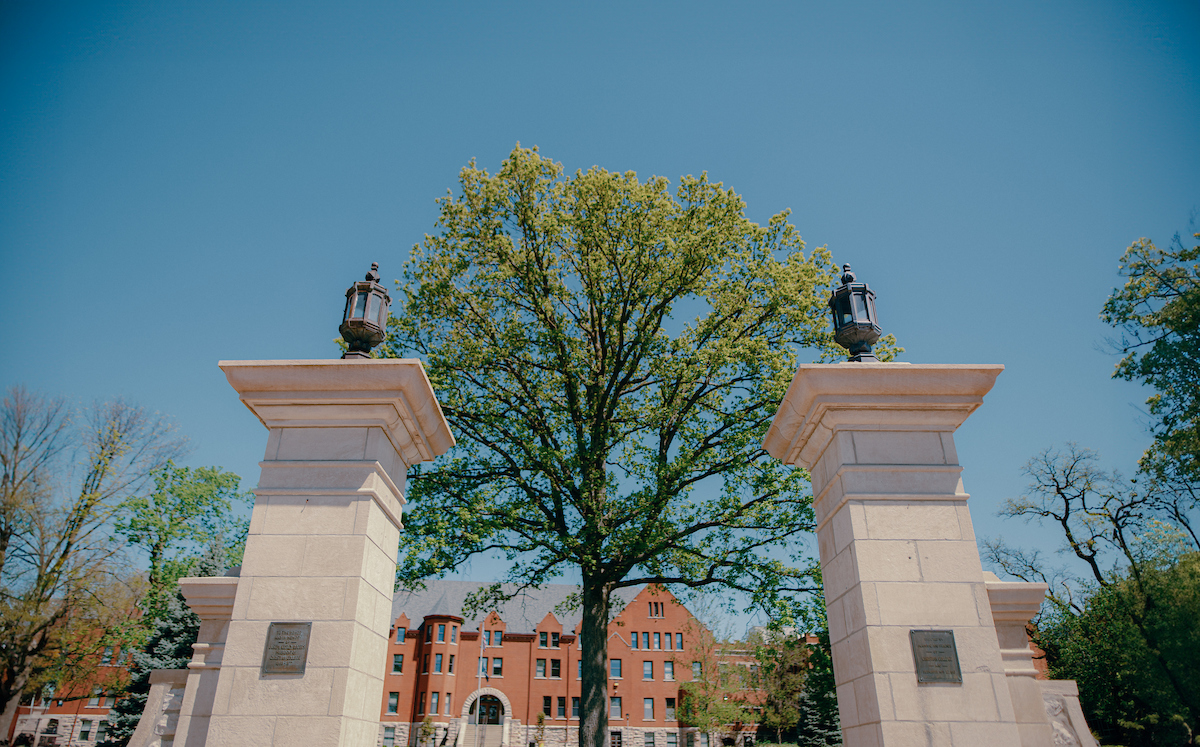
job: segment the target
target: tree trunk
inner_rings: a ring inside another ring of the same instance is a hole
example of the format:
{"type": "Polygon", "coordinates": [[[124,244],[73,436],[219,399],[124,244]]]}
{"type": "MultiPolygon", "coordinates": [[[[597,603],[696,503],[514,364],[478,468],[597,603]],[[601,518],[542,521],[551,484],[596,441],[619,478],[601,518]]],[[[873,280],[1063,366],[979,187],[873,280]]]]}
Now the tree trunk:
{"type": "Polygon", "coordinates": [[[582,619],[580,628],[582,673],[581,682],[581,710],[579,738],[579,747],[606,747],[608,726],[607,657],[607,630],[609,611],[609,586],[585,573],[582,585],[582,619]]]}
{"type": "Polygon", "coordinates": [[[0,740],[7,740],[10,731],[17,712],[24,688],[28,680],[28,672],[17,676],[9,689],[12,694],[4,704],[3,712],[0,716],[0,740]]]}

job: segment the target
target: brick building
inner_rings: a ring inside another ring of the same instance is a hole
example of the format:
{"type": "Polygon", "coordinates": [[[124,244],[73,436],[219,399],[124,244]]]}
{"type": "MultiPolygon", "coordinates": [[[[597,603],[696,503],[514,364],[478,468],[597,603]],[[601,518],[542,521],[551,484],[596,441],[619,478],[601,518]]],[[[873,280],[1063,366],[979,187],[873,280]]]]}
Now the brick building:
{"type": "MultiPolygon", "coordinates": [[[[105,736],[105,723],[110,708],[115,704],[116,696],[107,688],[98,685],[91,687],[84,685],[35,698],[28,704],[19,706],[7,737],[15,744],[25,743],[41,747],[85,746],[92,745],[105,736]]],[[[98,667],[93,680],[98,683],[102,682],[125,681],[128,664],[128,654],[112,647],[107,647],[98,653],[98,667]]]]}
{"type": "MultiPolygon", "coordinates": [[[[516,598],[478,620],[465,620],[461,613],[466,595],[484,586],[480,583],[445,581],[430,583],[426,591],[396,594],[381,714],[381,743],[386,746],[423,744],[444,747],[522,747],[537,740],[537,715],[544,715],[543,742],[548,745],[578,745],[580,678],[579,611],[562,612],[562,605],[579,587],[554,584],[516,598]],[[419,727],[428,716],[435,732],[422,740],[419,727]]],[[[665,588],[646,587],[618,591],[613,600],[614,617],[609,626],[609,725],[612,747],[707,747],[707,737],[681,725],[676,716],[682,694],[680,684],[700,675],[701,664],[696,653],[703,627],[665,588]]]]}

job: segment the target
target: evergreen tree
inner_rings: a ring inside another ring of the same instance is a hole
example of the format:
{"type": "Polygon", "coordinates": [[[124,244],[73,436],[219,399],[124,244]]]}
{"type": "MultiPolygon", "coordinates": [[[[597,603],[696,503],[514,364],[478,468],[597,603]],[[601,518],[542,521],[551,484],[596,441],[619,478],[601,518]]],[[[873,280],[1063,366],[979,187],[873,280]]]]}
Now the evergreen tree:
{"type": "Polygon", "coordinates": [[[796,743],[802,747],[831,747],[842,743],[828,630],[818,633],[819,643],[810,649],[808,660],[810,667],[799,700],[799,718],[796,727],[796,743]]]}
{"type": "MultiPolygon", "coordinates": [[[[176,585],[174,595],[166,597],[166,604],[160,604],[161,611],[154,625],[153,632],[142,650],[133,654],[133,665],[130,670],[131,681],[125,697],[121,698],[111,710],[107,718],[106,739],[98,743],[96,747],[125,747],[132,736],[142,715],[150,689],[150,675],[155,669],[185,669],[192,656],[192,647],[197,638],[200,622],[198,617],[189,607],[176,585]]],[[[217,537],[211,541],[204,555],[193,562],[189,570],[193,576],[220,576],[226,572],[226,551],[221,538],[217,537]]]]}

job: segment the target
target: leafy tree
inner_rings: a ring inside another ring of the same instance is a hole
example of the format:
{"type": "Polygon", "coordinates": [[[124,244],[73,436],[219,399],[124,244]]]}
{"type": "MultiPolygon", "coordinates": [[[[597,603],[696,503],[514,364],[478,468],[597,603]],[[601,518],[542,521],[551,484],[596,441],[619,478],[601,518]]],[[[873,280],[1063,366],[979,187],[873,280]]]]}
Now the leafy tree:
{"type": "Polygon", "coordinates": [[[1164,521],[1158,499],[1112,473],[1099,469],[1094,452],[1071,445],[1064,451],[1048,450],[1034,458],[1025,469],[1033,480],[1026,494],[1005,504],[1002,515],[1057,523],[1066,541],[1064,551],[1076,557],[1088,571],[1082,579],[1062,569],[1048,570],[1042,558],[994,541],[985,544],[985,557],[1007,573],[1023,580],[1053,583],[1049,608],[1037,621],[1034,639],[1045,651],[1053,674],[1080,682],[1082,704],[1092,727],[1132,744],[1193,744],[1200,712],[1200,663],[1196,659],[1200,605],[1196,559],[1199,548],[1189,534],[1164,521]]]}
{"type": "MultiPolygon", "coordinates": [[[[159,617],[155,619],[152,632],[141,650],[133,654],[133,664],[130,670],[130,681],[124,695],[109,712],[105,740],[98,743],[97,747],[125,747],[132,736],[142,715],[150,689],[150,674],[157,669],[183,669],[191,660],[201,620],[188,606],[179,589],[175,586],[175,592],[162,601],[159,617]]],[[[195,576],[221,576],[227,569],[226,551],[222,537],[212,537],[202,557],[189,559],[189,571],[195,576]]]]}
{"type": "Polygon", "coordinates": [[[720,736],[731,726],[752,720],[751,713],[746,704],[746,693],[752,686],[748,668],[729,662],[726,655],[730,649],[745,648],[729,640],[720,640],[707,626],[687,624],[686,628],[692,641],[691,654],[692,679],[680,683],[681,698],[678,713],[679,720],[683,725],[695,727],[709,736],[709,745],[721,744],[720,736]]]}
{"type": "Polygon", "coordinates": [[[153,474],[154,488],[148,493],[129,496],[118,505],[114,530],[131,545],[143,550],[149,557],[149,591],[142,605],[151,623],[159,617],[163,605],[176,594],[175,583],[195,560],[186,554],[190,548],[203,547],[220,537],[233,537],[235,547],[242,546],[248,522],[234,518],[232,512],[236,504],[246,503],[247,494],[241,491],[239,476],[216,467],[186,468],[169,462],[153,474]]]}
{"type": "Polygon", "coordinates": [[[782,742],[783,733],[792,729],[797,725],[800,715],[800,699],[805,687],[809,656],[809,649],[804,636],[790,630],[754,632],[747,640],[753,647],[756,664],[752,685],[761,694],[762,700],[758,720],[759,726],[775,732],[776,742],[782,742]]]}
{"type": "MultiPolygon", "coordinates": [[[[1194,479],[1200,479],[1200,243],[1188,248],[1177,233],[1168,248],[1160,248],[1148,239],[1142,238],[1132,244],[1121,258],[1121,273],[1127,278],[1124,287],[1114,290],[1104,307],[1101,319],[1119,330],[1121,337],[1115,342],[1125,356],[1117,365],[1114,377],[1148,384],[1157,391],[1147,402],[1151,415],[1156,418],[1154,428],[1158,452],[1180,462],[1181,468],[1194,479]]],[[[1200,232],[1192,237],[1200,240],[1200,232]]]]}
{"type": "MultiPolygon", "coordinates": [[[[508,578],[522,588],[541,585],[571,570],[581,574],[582,744],[602,747],[607,735],[606,628],[614,589],[651,583],[738,589],[775,614],[790,593],[813,590],[807,563],[788,563],[797,533],[812,530],[811,499],[804,471],[784,467],[761,451],[761,442],[795,369],[799,348],[836,356],[825,317],[827,290],[838,273],[826,248],[808,252],[785,211],[761,226],[746,220],[742,199],[705,177],[684,177],[673,192],[667,180],[591,169],[566,178],[560,165],[518,145],[494,176],[472,164],[461,171],[459,192],[441,198],[438,231],[413,249],[384,355],[415,354],[423,358],[459,445],[450,459],[411,475],[401,584],[412,585],[456,567],[473,554],[499,551],[513,563],[508,578]]],[[[480,609],[499,600],[499,584],[473,600],[480,609]]],[[[878,348],[884,360],[894,353],[891,339],[878,348]]]]}
{"type": "Polygon", "coordinates": [[[0,701],[3,705],[0,734],[8,732],[22,695],[41,666],[61,659],[64,637],[58,634],[70,619],[86,619],[85,608],[96,600],[92,593],[122,568],[116,557],[119,548],[108,539],[109,520],[116,504],[145,487],[152,473],[180,454],[184,443],[174,435],[169,421],[122,401],[99,404],[75,414],[61,399],[45,398],[15,386],[0,403],[0,701]]]}

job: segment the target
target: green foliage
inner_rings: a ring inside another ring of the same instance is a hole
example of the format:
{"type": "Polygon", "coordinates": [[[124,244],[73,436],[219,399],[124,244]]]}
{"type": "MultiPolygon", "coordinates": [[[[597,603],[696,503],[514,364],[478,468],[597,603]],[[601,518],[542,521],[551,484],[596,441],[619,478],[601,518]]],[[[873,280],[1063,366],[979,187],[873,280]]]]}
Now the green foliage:
{"type": "MultiPolygon", "coordinates": [[[[845,355],[832,344],[824,304],[838,273],[825,247],[808,252],[784,211],[762,226],[747,221],[741,197],[702,176],[684,177],[673,191],[667,180],[591,169],[566,178],[560,165],[518,146],[494,176],[472,164],[461,171],[459,192],[440,199],[439,231],[414,248],[383,356],[421,356],[459,444],[451,457],[411,475],[400,582],[408,586],[455,568],[473,554],[499,551],[512,562],[508,580],[537,587],[572,569],[582,574],[583,715],[580,740],[598,747],[606,737],[604,633],[612,590],[650,583],[739,588],[775,618],[784,613],[792,595],[814,590],[810,563],[798,561],[796,537],[814,527],[807,476],[766,456],[760,444],[793,375],[801,348],[820,358],[845,355]]],[[[499,584],[472,601],[485,609],[500,593],[499,584]]]]}
{"type": "Polygon", "coordinates": [[[1155,423],[1156,445],[1161,452],[1177,460],[1192,479],[1200,479],[1200,315],[1200,244],[1187,248],[1177,234],[1168,248],[1162,250],[1145,237],[1133,243],[1121,258],[1121,273],[1127,278],[1124,287],[1114,290],[1104,307],[1100,319],[1120,330],[1121,337],[1117,344],[1125,356],[1117,365],[1114,377],[1145,383],[1157,391],[1147,402],[1155,423]]]}
{"type": "Polygon", "coordinates": [[[796,740],[799,747],[832,747],[842,744],[842,740],[836,694],[830,642],[828,629],[818,633],[818,644],[809,649],[808,670],[805,686],[800,695],[798,721],[796,728],[796,740]]]}
{"type": "Polygon", "coordinates": [[[1078,615],[1067,609],[1054,609],[1042,619],[1033,639],[1045,650],[1052,678],[1077,680],[1088,723],[1103,743],[1130,745],[1194,745],[1195,715],[1181,697],[1195,699],[1200,687],[1200,553],[1190,552],[1173,561],[1160,558],[1140,564],[1141,585],[1128,572],[1115,576],[1110,584],[1095,589],[1078,615]]]}
{"type": "Polygon", "coordinates": [[[782,740],[783,732],[791,730],[798,722],[800,697],[804,689],[808,667],[809,651],[803,636],[792,632],[768,631],[752,635],[750,641],[756,663],[752,685],[762,698],[758,719],[759,726],[775,733],[777,743],[782,740]]]}

